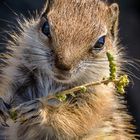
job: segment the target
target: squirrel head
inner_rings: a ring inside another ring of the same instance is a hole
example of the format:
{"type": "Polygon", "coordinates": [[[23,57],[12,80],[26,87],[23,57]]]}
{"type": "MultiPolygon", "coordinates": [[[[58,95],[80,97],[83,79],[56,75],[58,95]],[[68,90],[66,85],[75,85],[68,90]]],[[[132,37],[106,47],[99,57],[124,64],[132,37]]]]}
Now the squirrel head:
{"type": "MultiPolygon", "coordinates": [[[[49,70],[53,78],[57,81],[67,83],[77,81],[89,81],[90,78],[92,81],[101,79],[105,77],[109,76],[109,68],[107,59],[106,54],[107,51],[112,51],[115,55],[117,52],[116,46],[117,41],[118,27],[118,21],[119,9],[117,3],[110,5],[107,3],[100,0],[47,0],[45,7],[41,15],[41,19],[37,23],[38,33],[37,38],[37,42],[41,42],[44,46],[40,52],[41,54],[46,48],[48,56],[49,70]]],[[[31,33],[35,35],[37,33],[31,33]]],[[[44,55],[46,54],[44,51],[44,55]]]]}

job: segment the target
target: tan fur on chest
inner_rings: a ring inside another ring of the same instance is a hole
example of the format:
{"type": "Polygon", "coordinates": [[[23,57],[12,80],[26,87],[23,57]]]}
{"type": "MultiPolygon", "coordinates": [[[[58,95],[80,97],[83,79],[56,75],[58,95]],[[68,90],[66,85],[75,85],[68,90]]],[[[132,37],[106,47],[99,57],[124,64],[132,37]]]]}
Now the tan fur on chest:
{"type": "Polygon", "coordinates": [[[43,120],[42,123],[48,127],[48,126],[53,128],[55,133],[60,135],[61,136],[57,139],[80,140],[78,139],[85,140],[130,140],[134,138],[131,134],[127,133],[128,128],[132,126],[127,122],[128,120],[132,118],[124,112],[121,108],[124,108],[123,105],[120,105],[116,102],[120,102],[115,94],[113,87],[108,87],[104,85],[100,85],[102,86],[98,86],[92,91],[94,92],[91,96],[91,92],[90,90],[90,94],[84,95],[83,98],[85,100],[79,99],[77,106],[68,104],[66,103],[55,109],[54,108],[50,109],[46,108],[46,109],[42,111],[41,115],[43,120]],[[50,116],[47,121],[46,119],[46,115],[50,116]],[[77,136],[81,136],[81,138],[79,137],[77,136]]]}

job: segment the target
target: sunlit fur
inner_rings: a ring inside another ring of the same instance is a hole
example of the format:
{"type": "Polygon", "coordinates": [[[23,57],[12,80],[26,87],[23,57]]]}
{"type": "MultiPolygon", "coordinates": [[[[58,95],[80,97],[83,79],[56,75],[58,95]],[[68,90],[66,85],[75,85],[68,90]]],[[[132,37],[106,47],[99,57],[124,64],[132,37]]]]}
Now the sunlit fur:
{"type": "MultiPolygon", "coordinates": [[[[49,6],[49,10],[45,14],[48,18],[52,37],[50,41],[41,31],[42,23],[45,20],[39,15],[35,18],[19,21],[19,34],[11,34],[12,40],[7,44],[11,50],[10,54],[4,56],[6,64],[2,71],[0,85],[0,93],[2,98],[13,107],[15,107],[24,102],[54,94],[59,91],[94,81],[99,81],[109,76],[109,66],[106,55],[107,50],[111,52],[115,58],[118,72],[118,76],[121,72],[123,59],[122,60],[123,55],[118,46],[118,29],[118,6],[115,4],[111,6],[105,2],[96,0],[52,0],[49,6]],[[106,40],[103,51],[98,52],[92,50],[92,49],[99,38],[105,35],[106,36],[106,40]],[[65,71],[58,69],[55,65],[56,62],[70,67],[70,71],[65,71]],[[57,78],[56,75],[64,78],[64,80],[57,78]],[[54,60],[57,56],[57,61],[54,60]]],[[[130,123],[131,118],[125,111],[124,103],[115,92],[115,88],[110,85],[101,85],[89,90],[87,94],[80,96],[75,104],[67,102],[57,107],[50,106],[42,100],[44,107],[39,109],[39,116],[35,119],[29,121],[22,125],[11,123],[9,128],[5,131],[11,136],[6,138],[9,140],[57,140],[103,140],[131,140],[135,138],[130,132],[133,127],[130,123]]]]}

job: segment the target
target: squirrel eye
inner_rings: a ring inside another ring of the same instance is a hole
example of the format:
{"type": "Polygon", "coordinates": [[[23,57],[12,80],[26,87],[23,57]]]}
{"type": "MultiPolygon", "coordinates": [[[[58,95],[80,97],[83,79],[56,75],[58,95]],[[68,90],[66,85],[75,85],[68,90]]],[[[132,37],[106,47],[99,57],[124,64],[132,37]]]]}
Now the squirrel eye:
{"type": "Polygon", "coordinates": [[[93,48],[93,50],[97,51],[101,51],[104,47],[105,41],[105,36],[101,36],[103,37],[100,37],[96,43],[93,48]]]}
{"type": "Polygon", "coordinates": [[[48,37],[50,38],[51,37],[50,32],[50,27],[48,21],[44,22],[44,23],[42,27],[42,33],[48,37]]]}

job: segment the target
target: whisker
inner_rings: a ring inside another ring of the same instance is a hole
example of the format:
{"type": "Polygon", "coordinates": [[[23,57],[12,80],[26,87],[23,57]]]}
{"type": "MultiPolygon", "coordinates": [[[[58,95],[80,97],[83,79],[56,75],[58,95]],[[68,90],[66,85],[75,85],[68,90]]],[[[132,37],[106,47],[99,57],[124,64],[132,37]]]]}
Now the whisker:
{"type": "Polygon", "coordinates": [[[7,43],[0,43],[0,45],[7,45],[7,43]]]}
{"type": "Polygon", "coordinates": [[[92,61],[85,61],[85,63],[89,63],[102,62],[108,62],[108,60],[92,60],[94,61],[90,60],[92,61]]]}
{"type": "Polygon", "coordinates": [[[103,63],[99,61],[100,62],[91,62],[93,63],[89,62],[91,63],[87,62],[89,63],[85,62],[84,63],[84,64],[89,65],[93,65],[97,66],[95,65],[106,66],[102,64],[109,64],[107,61],[103,63]]]}
{"type": "MultiPolygon", "coordinates": [[[[50,54],[51,52],[51,50],[47,50],[43,44],[41,44],[40,43],[41,42],[36,42],[39,43],[39,44],[39,45],[33,46],[35,45],[23,43],[20,43],[20,46],[25,46],[29,48],[31,48],[31,47],[35,49],[33,50],[39,51],[40,50],[41,51],[45,51],[45,55],[46,54],[50,54]],[[39,46],[40,44],[41,46],[39,46]]],[[[27,50],[29,51],[28,48],[27,50]]],[[[26,53],[28,54],[27,51],[26,53]]],[[[33,40],[33,39],[32,38],[32,40],[33,40]]],[[[44,52],[43,52],[43,53],[44,53],[44,52]]]]}
{"type": "Polygon", "coordinates": [[[2,4],[8,8],[14,15],[18,17],[18,15],[8,4],[4,1],[2,1],[2,4]]]}
{"type": "Polygon", "coordinates": [[[84,65],[90,68],[94,68],[101,69],[101,68],[105,70],[110,68],[107,68],[109,67],[95,65],[84,65]]]}
{"type": "Polygon", "coordinates": [[[28,56],[36,56],[49,57],[47,58],[52,57],[52,54],[46,52],[48,51],[46,51],[44,52],[46,53],[31,53],[33,52],[29,53],[21,53],[21,55],[28,56]]]}
{"type": "Polygon", "coordinates": [[[30,56],[28,55],[33,56],[44,56],[45,57],[50,56],[52,55],[45,54],[33,53],[24,53],[21,55],[26,56],[30,56]]]}
{"type": "Polygon", "coordinates": [[[136,66],[130,63],[127,64],[129,68],[129,66],[130,66],[138,71],[140,71],[140,69],[136,66]]]}
{"type": "Polygon", "coordinates": [[[126,74],[135,78],[138,80],[140,80],[140,77],[139,77],[129,70],[127,69],[123,69],[123,70],[126,74]]]}
{"type": "Polygon", "coordinates": [[[1,31],[0,34],[7,33],[8,33],[8,34],[12,32],[10,31],[1,31]]]}
{"type": "Polygon", "coordinates": [[[132,77],[128,75],[129,80],[131,85],[132,85],[133,88],[134,85],[134,81],[132,77]]]}
{"type": "Polygon", "coordinates": [[[35,42],[40,44],[40,45],[44,47],[44,45],[40,42],[34,39],[30,36],[26,34],[23,34],[28,37],[35,42]]]}
{"type": "Polygon", "coordinates": [[[139,67],[140,69],[140,64],[139,64],[136,62],[132,60],[125,60],[127,61],[123,60],[125,61],[119,61],[127,65],[129,65],[136,69],[137,71],[139,67]]]}
{"type": "MultiPolygon", "coordinates": [[[[29,61],[33,62],[37,62],[44,61],[48,63],[49,62],[51,62],[51,60],[45,59],[36,59],[34,60],[35,59],[29,60],[29,61]]],[[[42,63],[41,62],[41,64],[42,64],[42,63]]]]}
{"type": "Polygon", "coordinates": [[[138,80],[140,80],[140,77],[139,77],[132,73],[132,74],[127,72],[128,76],[131,76],[137,79],[138,80]]]}
{"type": "Polygon", "coordinates": [[[5,22],[14,26],[16,26],[14,22],[9,21],[5,19],[0,18],[0,21],[5,22]]]}

